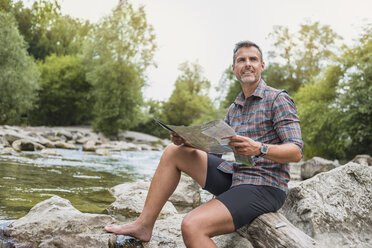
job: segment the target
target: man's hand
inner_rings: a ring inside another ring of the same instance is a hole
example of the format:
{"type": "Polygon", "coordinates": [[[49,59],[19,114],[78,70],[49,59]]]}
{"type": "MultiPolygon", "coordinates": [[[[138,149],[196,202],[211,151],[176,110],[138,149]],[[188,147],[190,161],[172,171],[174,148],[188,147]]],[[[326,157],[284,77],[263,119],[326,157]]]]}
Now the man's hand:
{"type": "Polygon", "coordinates": [[[174,132],[170,132],[170,137],[172,142],[176,145],[181,145],[185,143],[186,141],[176,133],[174,132]]]}
{"type": "Polygon", "coordinates": [[[232,147],[233,147],[236,152],[240,155],[247,156],[256,156],[260,154],[261,154],[261,143],[247,137],[237,135],[234,136],[221,138],[224,139],[228,139],[231,141],[227,144],[232,147]]]}
{"type": "Polygon", "coordinates": [[[171,141],[176,145],[182,145],[194,148],[196,148],[176,133],[174,132],[170,132],[171,141]]]}

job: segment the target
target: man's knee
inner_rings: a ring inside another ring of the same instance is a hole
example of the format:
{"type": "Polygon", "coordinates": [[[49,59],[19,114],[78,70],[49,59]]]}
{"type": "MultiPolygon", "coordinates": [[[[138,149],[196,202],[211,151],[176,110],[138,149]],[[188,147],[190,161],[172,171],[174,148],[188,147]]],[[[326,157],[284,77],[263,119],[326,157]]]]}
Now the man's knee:
{"type": "Polygon", "coordinates": [[[201,227],[200,222],[197,217],[189,214],[185,216],[181,224],[181,231],[184,238],[185,239],[189,239],[194,236],[197,235],[201,234],[203,232],[201,227]]]}
{"type": "Polygon", "coordinates": [[[172,143],[167,146],[164,151],[163,156],[169,157],[173,157],[177,158],[184,157],[190,158],[194,155],[197,155],[197,150],[193,148],[188,147],[183,145],[179,145],[179,146],[172,143]]]}

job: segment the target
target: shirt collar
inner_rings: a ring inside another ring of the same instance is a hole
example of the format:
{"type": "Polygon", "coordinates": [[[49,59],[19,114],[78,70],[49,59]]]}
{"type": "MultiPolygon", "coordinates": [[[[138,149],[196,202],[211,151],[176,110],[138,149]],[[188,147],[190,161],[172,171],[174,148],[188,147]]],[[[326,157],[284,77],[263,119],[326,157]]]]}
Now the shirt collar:
{"type": "MultiPolygon", "coordinates": [[[[262,99],[264,95],[265,87],[267,86],[265,82],[261,79],[257,86],[255,90],[248,98],[252,96],[254,96],[262,99]]],[[[244,106],[245,102],[245,97],[243,93],[243,91],[241,91],[236,98],[234,102],[235,104],[239,105],[244,106]]]]}

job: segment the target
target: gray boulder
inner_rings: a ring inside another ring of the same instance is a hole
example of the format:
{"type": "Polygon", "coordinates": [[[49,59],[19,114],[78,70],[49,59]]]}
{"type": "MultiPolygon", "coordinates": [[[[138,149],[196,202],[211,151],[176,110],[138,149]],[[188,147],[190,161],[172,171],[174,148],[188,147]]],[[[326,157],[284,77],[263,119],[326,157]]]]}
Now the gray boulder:
{"type": "Polygon", "coordinates": [[[18,133],[13,130],[7,130],[3,137],[6,139],[9,144],[11,144],[15,141],[21,139],[30,139],[28,140],[33,139],[23,134],[18,133]]]}
{"type": "MultiPolygon", "coordinates": [[[[147,195],[150,182],[144,181],[139,181],[132,183],[127,183],[115,186],[108,191],[113,195],[117,200],[108,207],[108,212],[112,215],[114,215],[118,217],[123,216],[126,218],[134,218],[139,216],[142,211],[147,195]]],[[[171,202],[168,201],[163,208],[160,214],[160,218],[167,216],[176,214],[177,211],[171,202]]]]}
{"type": "Polygon", "coordinates": [[[43,145],[39,144],[28,139],[20,139],[13,142],[12,143],[12,147],[15,151],[19,152],[24,151],[32,151],[41,150],[45,148],[43,145]]]}
{"type": "Polygon", "coordinates": [[[96,147],[96,141],[92,139],[90,139],[86,141],[83,146],[83,151],[90,151],[95,152],[97,148],[96,147]]]}
{"type": "Polygon", "coordinates": [[[56,150],[52,149],[45,148],[47,149],[42,149],[40,153],[41,155],[48,156],[61,156],[61,154],[59,154],[56,150]]]}
{"type": "Polygon", "coordinates": [[[338,163],[318,157],[315,157],[311,159],[304,162],[301,166],[301,178],[305,180],[306,179],[313,177],[313,176],[322,172],[326,172],[331,170],[339,166],[338,163]]]}
{"type": "Polygon", "coordinates": [[[9,147],[5,147],[7,148],[0,149],[0,155],[12,155],[16,153],[16,152],[13,148],[9,147]]]}
{"type": "MultiPolygon", "coordinates": [[[[181,228],[181,224],[185,214],[174,214],[176,215],[169,216],[156,222],[154,227],[152,239],[147,243],[143,243],[145,248],[166,247],[185,247],[183,242],[181,228]]],[[[252,246],[249,241],[235,232],[230,234],[222,235],[214,237],[213,240],[219,248],[251,248],[252,246]]]]}
{"type": "Polygon", "coordinates": [[[64,137],[64,139],[68,140],[72,140],[73,138],[73,137],[72,133],[67,130],[63,129],[59,129],[56,133],[56,136],[60,137],[64,137]]]}
{"type": "Polygon", "coordinates": [[[304,163],[302,160],[301,162],[295,163],[290,163],[290,180],[293,181],[293,180],[297,181],[302,179],[301,176],[301,168],[303,163],[304,165],[304,163]]]}
{"type": "Polygon", "coordinates": [[[9,144],[11,144],[17,140],[21,140],[22,139],[31,141],[35,143],[39,143],[39,140],[34,137],[33,137],[29,135],[25,131],[21,130],[14,129],[16,130],[4,130],[5,132],[3,136],[5,140],[7,140],[9,144]]]}
{"type": "Polygon", "coordinates": [[[101,148],[99,148],[95,150],[96,154],[103,156],[111,156],[111,152],[110,154],[109,150],[101,148]]]}
{"type": "Polygon", "coordinates": [[[0,135],[0,145],[3,147],[9,147],[10,145],[6,138],[4,136],[0,135]]]}
{"type": "Polygon", "coordinates": [[[249,240],[243,237],[236,232],[233,232],[233,233],[217,236],[211,239],[213,239],[213,240],[216,244],[218,248],[253,248],[252,244],[249,241],[249,240]]]}
{"type": "Polygon", "coordinates": [[[372,167],[351,162],[328,172],[319,174],[310,179],[304,181],[289,190],[286,202],[280,211],[297,227],[326,247],[341,248],[353,248],[372,247],[372,219],[371,215],[372,209],[372,167]]]}
{"type": "Polygon", "coordinates": [[[115,235],[107,233],[103,230],[104,226],[115,221],[112,217],[105,215],[82,213],[73,207],[69,201],[55,195],[54,197],[39,203],[32,208],[27,215],[13,222],[5,232],[6,236],[10,237],[20,243],[19,247],[33,247],[46,248],[69,247],[91,248],[92,247],[113,247],[116,239],[115,235]]]}
{"type": "Polygon", "coordinates": [[[55,145],[56,148],[68,149],[73,150],[78,150],[78,148],[73,144],[68,143],[60,141],[58,142],[56,142],[55,145]]]}
{"type": "Polygon", "coordinates": [[[369,155],[358,155],[350,162],[354,162],[360,164],[371,166],[372,164],[372,157],[369,155]]]}
{"type": "Polygon", "coordinates": [[[176,189],[176,190],[172,195],[169,200],[171,202],[176,205],[183,206],[190,206],[194,207],[200,205],[201,201],[200,188],[201,190],[201,188],[197,182],[190,177],[188,176],[182,175],[179,184],[176,189]]]}

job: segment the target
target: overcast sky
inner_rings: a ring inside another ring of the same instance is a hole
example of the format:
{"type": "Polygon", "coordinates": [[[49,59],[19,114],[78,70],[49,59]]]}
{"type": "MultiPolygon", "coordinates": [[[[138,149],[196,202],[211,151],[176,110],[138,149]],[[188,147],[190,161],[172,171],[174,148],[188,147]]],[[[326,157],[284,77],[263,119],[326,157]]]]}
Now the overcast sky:
{"type": "MultiPolygon", "coordinates": [[[[293,31],[297,31],[300,24],[304,24],[308,20],[313,22],[318,21],[323,25],[330,25],[333,30],[343,37],[345,43],[350,44],[361,32],[361,27],[367,23],[372,23],[372,0],[355,0],[351,1],[341,0],[258,0],[254,1],[248,0],[129,0],[135,5],[144,4],[149,23],[153,24],[157,37],[157,43],[159,47],[155,55],[155,60],[159,67],[148,70],[149,85],[144,91],[146,99],[166,100],[172,92],[174,82],[179,74],[178,67],[183,61],[198,62],[204,69],[204,75],[211,81],[212,86],[216,86],[224,70],[231,64],[233,47],[236,42],[243,40],[251,40],[260,45],[264,53],[271,49],[272,42],[268,39],[268,35],[273,29],[273,25],[281,25],[289,27],[293,31]]],[[[119,0],[59,0],[62,4],[62,13],[96,22],[103,16],[108,14],[119,0]]]]}

